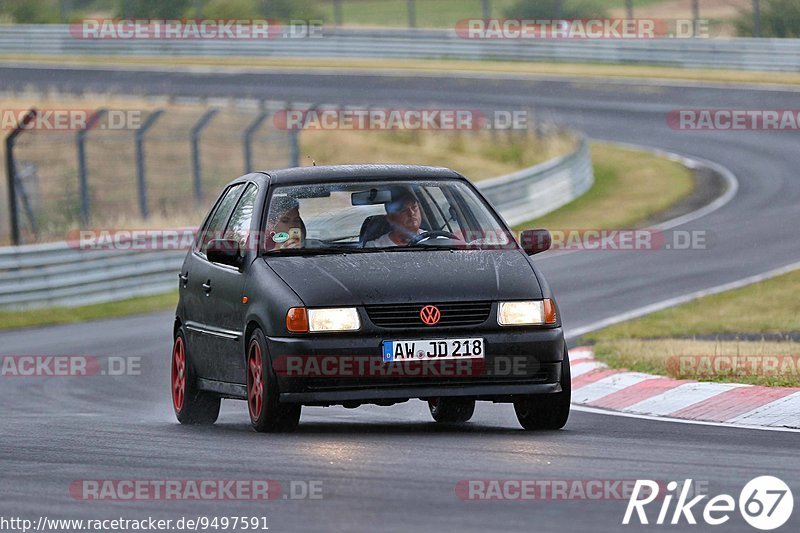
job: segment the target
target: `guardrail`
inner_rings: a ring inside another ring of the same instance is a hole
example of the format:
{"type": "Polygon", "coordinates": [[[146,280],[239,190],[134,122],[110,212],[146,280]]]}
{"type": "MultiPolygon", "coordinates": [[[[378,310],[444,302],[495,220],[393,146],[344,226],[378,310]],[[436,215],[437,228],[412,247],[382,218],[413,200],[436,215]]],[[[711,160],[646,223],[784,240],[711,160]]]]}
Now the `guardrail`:
{"type": "Polygon", "coordinates": [[[169,251],[147,252],[111,250],[100,251],[76,249],[66,242],[28,245],[0,249],[0,308],[13,309],[84,305],[166,292],[177,286],[177,275],[186,251],[169,251]]]}
{"type": "Polygon", "coordinates": [[[280,38],[257,40],[147,40],[79,39],[70,34],[69,25],[0,25],[0,50],[4,53],[28,55],[226,56],[275,57],[447,59],[576,62],[619,64],[631,63],[694,68],[725,68],[768,71],[800,71],[800,39],[708,38],[573,40],[560,39],[544,40],[472,40],[459,37],[455,30],[397,29],[388,28],[377,30],[331,28],[325,27],[320,35],[301,38],[280,38]]]}
{"type": "MultiPolygon", "coordinates": [[[[67,242],[0,248],[0,308],[11,309],[38,308],[53,306],[75,306],[167,292],[177,286],[177,276],[186,251],[81,250],[67,242]]],[[[567,203],[590,188],[594,179],[589,147],[586,139],[582,139],[573,153],[539,165],[479,183],[479,188],[500,212],[509,224],[515,225],[553,210],[567,203]]]]}

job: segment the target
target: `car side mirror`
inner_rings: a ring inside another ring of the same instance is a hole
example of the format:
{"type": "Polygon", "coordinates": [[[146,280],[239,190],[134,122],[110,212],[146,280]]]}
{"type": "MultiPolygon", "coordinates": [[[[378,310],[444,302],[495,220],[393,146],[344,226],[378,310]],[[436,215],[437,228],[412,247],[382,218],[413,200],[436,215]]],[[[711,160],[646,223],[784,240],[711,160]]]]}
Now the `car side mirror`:
{"type": "Polygon", "coordinates": [[[206,251],[207,258],[210,262],[217,263],[237,268],[241,268],[243,261],[243,256],[241,255],[239,243],[235,240],[227,239],[216,239],[209,242],[206,251]]]}
{"type": "Polygon", "coordinates": [[[520,244],[524,251],[529,255],[533,255],[550,249],[552,242],[552,238],[550,232],[545,229],[532,229],[528,230],[523,230],[520,234],[520,244]]]}

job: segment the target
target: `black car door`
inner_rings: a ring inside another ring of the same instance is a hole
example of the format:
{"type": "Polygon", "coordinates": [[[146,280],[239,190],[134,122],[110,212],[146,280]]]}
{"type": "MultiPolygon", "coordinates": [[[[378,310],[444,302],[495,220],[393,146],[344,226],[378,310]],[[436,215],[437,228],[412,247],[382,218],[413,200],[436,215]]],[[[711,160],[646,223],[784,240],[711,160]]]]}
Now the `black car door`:
{"type": "Polygon", "coordinates": [[[213,311],[211,300],[212,284],[212,277],[219,267],[208,262],[205,252],[209,242],[214,239],[221,238],[234,207],[245,187],[245,183],[239,183],[231,186],[223,192],[202,230],[196,244],[184,265],[181,287],[184,306],[184,321],[188,344],[194,368],[199,377],[209,379],[220,379],[215,370],[215,364],[218,345],[224,333],[216,331],[211,327],[211,318],[213,311]]]}
{"type": "Polygon", "coordinates": [[[252,249],[250,236],[251,224],[259,187],[250,182],[241,196],[225,228],[224,238],[237,242],[244,259],[241,270],[230,266],[211,263],[211,270],[209,274],[210,289],[206,303],[208,328],[216,334],[209,344],[208,363],[216,379],[226,382],[245,384],[245,371],[242,339],[246,306],[242,299],[244,287],[249,265],[256,251],[252,249]]]}

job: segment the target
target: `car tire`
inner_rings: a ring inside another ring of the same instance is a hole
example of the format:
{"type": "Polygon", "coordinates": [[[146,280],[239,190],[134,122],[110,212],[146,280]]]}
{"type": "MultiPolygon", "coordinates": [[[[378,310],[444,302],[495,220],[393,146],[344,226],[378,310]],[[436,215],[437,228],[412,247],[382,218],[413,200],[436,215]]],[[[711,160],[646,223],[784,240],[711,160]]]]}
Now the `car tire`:
{"type": "Polygon", "coordinates": [[[557,430],[564,427],[569,417],[571,398],[571,376],[568,351],[565,346],[562,363],[560,383],[562,390],[557,393],[527,396],[514,402],[515,411],[520,425],[526,430],[557,430]]]}
{"type": "Polygon", "coordinates": [[[466,422],[473,416],[475,407],[475,400],[471,399],[457,398],[437,398],[427,401],[431,415],[436,422],[443,423],[462,423],[466,422]]]}
{"type": "Polygon", "coordinates": [[[171,388],[174,412],[178,421],[182,424],[211,425],[217,420],[220,409],[221,399],[215,394],[200,390],[197,386],[196,375],[192,363],[190,353],[187,346],[185,334],[182,327],[177,331],[174,341],[171,362],[171,388]]]}
{"type": "Polygon", "coordinates": [[[246,371],[247,375],[247,402],[252,426],[258,432],[281,432],[292,431],[298,427],[302,406],[293,404],[280,404],[279,399],[279,392],[276,378],[267,349],[265,337],[260,329],[255,329],[251,335],[247,345],[246,371]]]}

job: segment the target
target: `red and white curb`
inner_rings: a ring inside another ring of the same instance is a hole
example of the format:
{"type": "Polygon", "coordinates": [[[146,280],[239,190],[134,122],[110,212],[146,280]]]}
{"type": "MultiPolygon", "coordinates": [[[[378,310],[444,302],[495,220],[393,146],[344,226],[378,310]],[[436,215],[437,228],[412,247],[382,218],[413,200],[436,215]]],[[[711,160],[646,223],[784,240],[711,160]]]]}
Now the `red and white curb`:
{"type": "Polygon", "coordinates": [[[582,406],[631,414],[727,424],[742,426],[779,428],[800,428],[800,388],[754,386],[745,384],[698,382],[691,380],[680,380],[659,376],[608,368],[605,364],[595,359],[590,348],[581,347],[570,350],[570,363],[572,378],[572,403],[582,406]]]}

